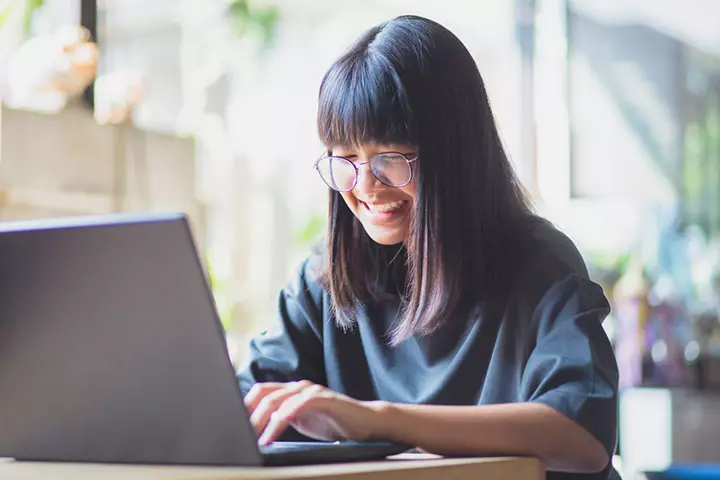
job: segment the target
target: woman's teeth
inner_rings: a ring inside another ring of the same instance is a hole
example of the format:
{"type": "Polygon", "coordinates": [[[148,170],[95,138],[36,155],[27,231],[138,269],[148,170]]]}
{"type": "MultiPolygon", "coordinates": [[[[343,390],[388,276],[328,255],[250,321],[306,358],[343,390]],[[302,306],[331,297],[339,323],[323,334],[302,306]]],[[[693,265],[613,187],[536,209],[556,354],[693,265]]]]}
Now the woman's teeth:
{"type": "Polygon", "coordinates": [[[398,209],[403,206],[406,202],[404,199],[403,201],[399,201],[382,204],[376,205],[367,205],[369,210],[378,212],[385,213],[391,212],[398,209]]]}

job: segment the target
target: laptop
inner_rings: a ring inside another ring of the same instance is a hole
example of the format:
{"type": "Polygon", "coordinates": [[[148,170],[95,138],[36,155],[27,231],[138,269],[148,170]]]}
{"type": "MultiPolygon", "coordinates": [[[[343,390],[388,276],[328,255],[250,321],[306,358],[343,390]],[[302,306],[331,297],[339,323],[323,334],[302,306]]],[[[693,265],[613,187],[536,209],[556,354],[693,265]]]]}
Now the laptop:
{"type": "Polygon", "coordinates": [[[181,214],[113,215],[0,224],[0,457],[11,457],[17,460],[235,466],[287,465],[380,459],[404,451],[409,447],[387,442],[278,442],[260,450],[229,357],[224,335],[186,217],[181,214]]]}

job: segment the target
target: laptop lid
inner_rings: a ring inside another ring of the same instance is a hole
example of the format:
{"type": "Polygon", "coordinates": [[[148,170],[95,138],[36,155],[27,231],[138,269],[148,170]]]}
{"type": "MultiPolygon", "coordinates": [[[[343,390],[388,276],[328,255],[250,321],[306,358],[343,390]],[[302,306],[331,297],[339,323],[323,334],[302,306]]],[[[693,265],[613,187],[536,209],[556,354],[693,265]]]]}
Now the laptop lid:
{"type": "Polygon", "coordinates": [[[262,461],[230,362],[222,330],[186,219],[181,215],[120,215],[35,222],[0,224],[0,456],[37,460],[258,466],[262,461]]]}

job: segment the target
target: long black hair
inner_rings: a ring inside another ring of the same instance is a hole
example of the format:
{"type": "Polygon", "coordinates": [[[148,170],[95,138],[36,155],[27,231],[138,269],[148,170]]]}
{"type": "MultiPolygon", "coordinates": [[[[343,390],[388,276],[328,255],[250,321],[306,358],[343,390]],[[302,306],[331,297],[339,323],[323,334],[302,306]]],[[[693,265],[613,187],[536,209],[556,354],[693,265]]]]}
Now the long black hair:
{"type": "Polygon", "coordinates": [[[374,243],[337,192],[330,192],[328,254],[324,280],[334,307],[337,322],[344,327],[352,325],[357,307],[379,297],[390,262],[402,269],[402,311],[390,336],[395,345],[409,336],[427,334],[477,306],[483,306],[497,296],[513,260],[513,245],[518,245],[518,225],[531,214],[529,204],[502,146],[480,73],[471,55],[456,36],[435,21],[414,16],[400,16],[368,30],[349,50],[332,65],[322,81],[319,94],[318,131],[327,148],[368,144],[407,144],[416,146],[418,155],[415,172],[417,192],[410,233],[400,261],[391,262],[399,250],[374,243]]]}

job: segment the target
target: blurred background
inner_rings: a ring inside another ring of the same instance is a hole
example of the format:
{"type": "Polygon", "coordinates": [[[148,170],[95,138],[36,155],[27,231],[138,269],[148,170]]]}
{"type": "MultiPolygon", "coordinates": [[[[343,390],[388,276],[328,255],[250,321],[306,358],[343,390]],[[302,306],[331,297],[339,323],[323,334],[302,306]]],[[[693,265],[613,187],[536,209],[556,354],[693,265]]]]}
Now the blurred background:
{"type": "Polygon", "coordinates": [[[619,464],[627,478],[673,466],[720,461],[720,3],[716,0],[303,0],[0,0],[0,221],[126,211],[184,210],[190,217],[227,334],[230,354],[236,364],[243,362],[247,341],[273,318],[278,291],[324,231],[327,192],[311,167],[322,150],[315,128],[317,90],[323,74],[335,58],[367,28],[399,14],[412,13],[433,18],[452,30],[467,45],[484,77],[501,134],[518,173],[540,211],[577,242],[596,280],[602,284],[614,307],[605,325],[615,347],[621,372],[619,464]]]}

